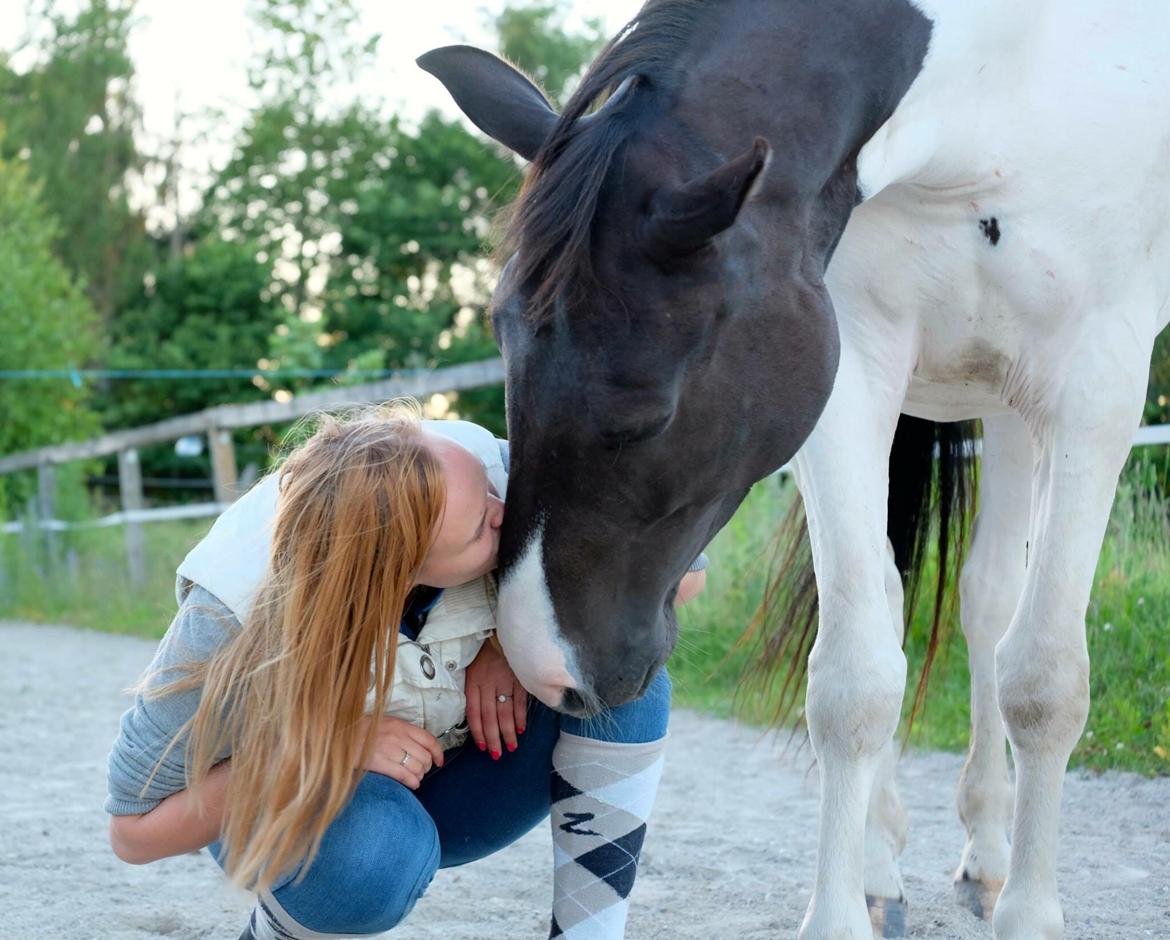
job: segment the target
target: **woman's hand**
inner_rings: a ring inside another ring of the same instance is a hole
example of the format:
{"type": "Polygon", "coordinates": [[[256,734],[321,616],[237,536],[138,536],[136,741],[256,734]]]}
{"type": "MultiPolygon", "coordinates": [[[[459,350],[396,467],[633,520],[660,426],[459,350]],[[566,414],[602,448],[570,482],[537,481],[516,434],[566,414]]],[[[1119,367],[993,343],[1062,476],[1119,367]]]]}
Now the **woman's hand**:
{"type": "Polygon", "coordinates": [[[681,580],[675,599],[675,607],[681,606],[694,598],[704,590],[707,576],[706,569],[688,572],[681,580]]]}
{"type": "Polygon", "coordinates": [[[358,740],[363,740],[370,721],[376,721],[375,739],[370,753],[364,762],[355,762],[355,769],[373,771],[389,777],[412,789],[417,789],[426,773],[434,766],[442,766],[444,761],[443,751],[437,739],[429,731],[396,717],[383,715],[379,716],[365,716],[362,720],[361,736],[358,740]]]}
{"type": "Polygon", "coordinates": [[[517,734],[522,734],[526,726],[528,705],[527,693],[517,680],[503,655],[491,640],[484,643],[476,657],[466,670],[465,689],[469,730],[480,750],[489,750],[493,759],[498,760],[502,752],[502,745],[512,752],[518,747],[517,734]],[[506,695],[504,702],[498,700],[506,695]]]}

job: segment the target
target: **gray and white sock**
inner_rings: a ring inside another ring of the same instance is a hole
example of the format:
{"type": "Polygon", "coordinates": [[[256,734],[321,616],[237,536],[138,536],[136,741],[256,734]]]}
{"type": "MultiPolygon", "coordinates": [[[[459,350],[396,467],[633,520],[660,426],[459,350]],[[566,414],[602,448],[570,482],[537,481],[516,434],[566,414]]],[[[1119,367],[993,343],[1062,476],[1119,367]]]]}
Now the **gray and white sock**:
{"type": "Polygon", "coordinates": [[[661,774],[666,738],[644,744],[619,744],[603,742],[562,732],[553,753],[551,822],[554,847],[554,899],[550,938],[569,940],[620,940],[624,937],[629,897],[636,877],[638,860],[661,774]]]}

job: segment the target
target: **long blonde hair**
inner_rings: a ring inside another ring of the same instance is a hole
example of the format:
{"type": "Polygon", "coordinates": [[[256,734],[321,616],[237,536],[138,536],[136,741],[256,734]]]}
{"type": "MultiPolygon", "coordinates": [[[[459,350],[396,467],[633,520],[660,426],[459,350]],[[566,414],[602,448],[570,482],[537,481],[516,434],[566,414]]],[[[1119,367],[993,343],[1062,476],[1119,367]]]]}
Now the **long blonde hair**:
{"type": "Polygon", "coordinates": [[[375,723],[360,724],[371,688],[374,714],[382,714],[393,680],[398,628],[409,592],[434,539],[446,496],[440,463],[424,442],[417,403],[398,402],[342,418],[323,416],[311,437],[289,454],[278,470],[280,490],[269,571],[242,629],[206,662],[191,665],[184,678],[154,692],[160,694],[203,685],[199,707],[177,738],[188,732],[188,787],[198,788],[221,755],[230,751],[232,763],[221,836],[227,851],[224,868],[240,886],[261,890],[302,861],[306,871],[318,851],[325,832],[356,789],[355,759],[365,760],[373,744],[375,723]]]}

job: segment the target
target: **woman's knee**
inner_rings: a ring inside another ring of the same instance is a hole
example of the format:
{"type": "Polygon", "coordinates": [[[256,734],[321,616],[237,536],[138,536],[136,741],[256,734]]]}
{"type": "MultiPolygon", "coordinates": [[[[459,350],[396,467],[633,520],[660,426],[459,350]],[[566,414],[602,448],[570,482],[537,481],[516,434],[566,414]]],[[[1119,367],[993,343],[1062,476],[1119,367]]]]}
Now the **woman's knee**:
{"type": "Polygon", "coordinates": [[[308,929],[324,933],[374,934],[389,930],[405,919],[431,882],[440,862],[440,845],[436,825],[408,789],[385,777],[360,786],[354,801],[327,832],[319,854],[302,881],[295,880],[275,890],[272,895],[295,921],[308,929]]]}

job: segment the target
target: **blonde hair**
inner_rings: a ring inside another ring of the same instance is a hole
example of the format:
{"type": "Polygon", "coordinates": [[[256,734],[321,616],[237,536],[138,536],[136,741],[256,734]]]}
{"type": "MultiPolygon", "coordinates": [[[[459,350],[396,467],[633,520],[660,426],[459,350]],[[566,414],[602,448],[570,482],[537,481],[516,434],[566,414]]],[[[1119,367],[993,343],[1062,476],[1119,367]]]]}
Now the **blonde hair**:
{"type": "Polygon", "coordinates": [[[398,627],[414,580],[432,544],[446,497],[440,461],[425,445],[417,402],[399,402],[344,417],[320,416],[315,433],[290,453],[278,470],[280,491],[268,573],[242,629],[206,662],[191,665],[183,679],[153,691],[158,695],[202,685],[199,708],[175,740],[188,730],[187,786],[197,789],[217,761],[230,750],[232,762],[221,837],[227,850],[223,866],[236,884],[259,891],[303,861],[302,875],[315,858],[326,830],[351,797],[359,780],[354,761],[367,758],[374,740],[375,722],[360,731],[368,692],[373,691],[373,714],[383,713],[393,679],[398,627]]]}

